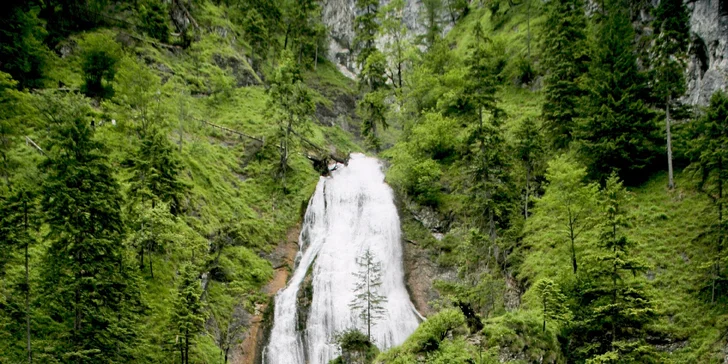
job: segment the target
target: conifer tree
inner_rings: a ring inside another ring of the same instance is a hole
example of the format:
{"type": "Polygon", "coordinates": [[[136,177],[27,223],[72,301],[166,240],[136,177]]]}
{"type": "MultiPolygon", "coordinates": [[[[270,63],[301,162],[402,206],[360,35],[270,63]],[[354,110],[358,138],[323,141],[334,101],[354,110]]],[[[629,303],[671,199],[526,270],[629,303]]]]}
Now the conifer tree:
{"type": "Polygon", "coordinates": [[[426,27],[425,34],[421,37],[422,41],[428,50],[441,38],[441,32],[440,17],[443,6],[443,0],[424,0],[422,3],[423,5],[421,17],[426,27]]]}
{"type": "Polygon", "coordinates": [[[659,132],[656,125],[654,113],[649,110],[645,102],[648,97],[645,77],[638,68],[634,45],[634,31],[625,10],[617,5],[610,8],[606,19],[600,26],[598,33],[598,42],[586,83],[588,94],[585,100],[585,111],[584,120],[579,124],[578,136],[581,152],[588,162],[589,171],[592,176],[603,180],[616,170],[627,183],[634,183],[644,179],[659,153],[659,132]]]}
{"type": "Polygon", "coordinates": [[[526,118],[521,124],[515,132],[515,137],[517,138],[516,147],[517,156],[520,160],[525,170],[524,215],[526,220],[529,216],[529,208],[531,193],[534,189],[532,181],[534,180],[536,171],[543,162],[544,147],[541,132],[533,118],[526,118]]]}
{"type": "Polygon", "coordinates": [[[407,28],[403,22],[402,15],[405,5],[404,0],[394,0],[382,8],[380,15],[381,28],[380,33],[386,37],[385,43],[383,51],[388,61],[388,64],[391,69],[388,73],[392,84],[399,92],[398,96],[401,96],[401,90],[403,86],[403,76],[407,54],[409,48],[407,44],[408,36],[407,28]]]}
{"type": "MultiPolygon", "coordinates": [[[[33,186],[28,180],[16,187],[11,195],[0,205],[0,239],[3,243],[0,247],[5,253],[3,258],[9,256],[11,251],[18,249],[23,251],[24,263],[24,280],[19,286],[19,290],[24,299],[23,312],[25,331],[25,343],[28,362],[32,362],[31,331],[31,313],[30,298],[32,293],[30,283],[30,261],[29,248],[37,242],[36,235],[40,226],[40,215],[38,209],[38,201],[37,186],[33,186]]],[[[0,272],[4,269],[0,260],[0,272]]]]}
{"type": "Polygon", "coordinates": [[[653,24],[656,36],[651,74],[653,82],[653,93],[659,104],[663,107],[665,112],[666,142],[668,165],[668,185],[669,189],[674,189],[672,146],[672,136],[670,114],[671,108],[675,99],[683,95],[686,89],[686,84],[684,75],[687,59],[687,52],[689,44],[689,19],[687,9],[682,0],[662,0],[656,9],[653,24]]]}
{"type": "Polygon", "coordinates": [[[252,50],[251,58],[253,62],[252,66],[255,70],[261,62],[266,59],[269,42],[268,40],[270,36],[263,17],[260,14],[255,8],[251,8],[247,13],[244,25],[245,33],[252,50]]]}
{"type": "Polygon", "coordinates": [[[304,83],[298,67],[289,52],[284,52],[280,63],[271,79],[271,86],[268,91],[270,97],[268,103],[268,116],[276,122],[278,126],[279,149],[280,153],[279,174],[282,180],[282,185],[285,190],[285,180],[288,167],[288,160],[293,144],[292,136],[307,129],[309,122],[315,111],[315,107],[310,90],[304,83]]]}
{"type": "Polygon", "coordinates": [[[186,185],[181,181],[179,176],[181,167],[174,148],[162,130],[153,127],[141,138],[141,143],[135,153],[124,164],[132,170],[132,175],[130,179],[130,191],[133,199],[145,205],[148,201],[153,209],[159,202],[168,203],[172,213],[176,215],[181,211],[182,198],[187,189],[186,185]]]}
{"type": "Polygon", "coordinates": [[[354,44],[357,51],[357,60],[359,67],[363,68],[366,64],[368,58],[376,49],[375,41],[379,31],[380,25],[378,21],[379,13],[379,0],[356,0],[356,6],[359,14],[354,20],[354,32],[355,30],[354,44]]]}
{"type": "Polygon", "coordinates": [[[385,130],[388,126],[385,114],[387,108],[385,102],[388,92],[388,87],[386,83],[386,60],[383,54],[375,48],[368,57],[360,75],[359,88],[364,91],[364,95],[357,105],[357,110],[362,119],[361,130],[366,139],[368,145],[377,152],[381,150],[381,142],[377,134],[377,127],[380,126],[385,130]]]}
{"type": "Polygon", "coordinates": [[[380,288],[382,284],[381,269],[381,264],[372,253],[369,248],[356,260],[360,271],[353,273],[357,279],[354,289],[355,297],[350,304],[351,309],[357,312],[359,317],[363,320],[367,326],[367,338],[371,343],[371,327],[376,324],[376,321],[384,317],[386,310],[384,306],[387,300],[380,292],[380,288]]]}
{"type": "Polygon", "coordinates": [[[546,330],[546,326],[547,320],[558,321],[564,321],[568,320],[570,316],[570,312],[566,304],[566,296],[561,292],[558,284],[549,279],[540,279],[534,286],[535,289],[539,296],[539,301],[541,305],[543,320],[542,332],[546,330]]]}
{"type": "Polygon", "coordinates": [[[3,179],[6,188],[11,189],[10,181],[11,173],[14,169],[16,163],[10,154],[18,135],[20,127],[20,120],[23,110],[23,105],[21,101],[21,93],[15,90],[17,82],[11,78],[9,74],[0,71],[0,105],[4,105],[0,110],[0,175],[3,179]]]}
{"type": "Polygon", "coordinates": [[[725,225],[724,208],[726,201],[725,184],[728,179],[728,96],[724,93],[719,91],[712,96],[710,104],[704,116],[693,122],[694,134],[689,144],[691,165],[688,167],[699,176],[698,188],[708,195],[716,209],[717,219],[714,229],[716,233],[715,255],[712,260],[711,279],[711,302],[715,302],[717,294],[723,289],[726,281],[723,272],[728,259],[724,247],[728,230],[725,225]]]}
{"type": "Polygon", "coordinates": [[[642,259],[635,257],[633,252],[634,242],[625,235],[623,230],[627,225],[628,219],[625,213],[629,195],[614,172],[607,180],[605,188],[601,191],[600,202],[602,213],[602,221],[600,225],[599,252],[592,258],[593,262],[588,270],[589,286],[584,292],[582,301],[589,309],[585,317],[577,318],[576,323],[578,340],[585,343],[586,347],[583,352],[589,356],[594,363],[606,362],[618,358],[625,362],[649,362],[654,356],[652,347],[644,342],[645,334],[645,326],[655,318],[655,310],[644,285],[636,274],[647,269],[646,263],[642,259]]]}
{"type": "Polygon", "coordinates": [[[492,244],[495,240],[497,233],[497,222],[507,220],[506,214],[509,209],[505,206],[510,203],[511,193],[509,186],[510,177],[509,173],[511,162],[508,157],[509,153],[503,130],[502,123],[504,112],[498,107],[496,95],[497,87],[496,75],[486,43],[490,41],[485,37],[480,23],[476,23],[473,32],[475,43],[465,64],[468,68],[465,88],[466,92],[466,109],[475,127],[469,138],[469,142],[472,150],[469,154],[473,161],[472,168],[472,179],[471,195],[476,202],[482,215],[475,218],[486,227],[492,244]]]}
{"type": "Polygon", "coordinates": [[[580,84],[581,78],[587,71],[588,62],[586,40],[586,20],[584,6],[582,0],[556,0],[548,3],[546,22],[543,27],[544,31],[542,38],[542,51],[543,63],[546,73],[544,80],[544,101],[542,111],[544,126],[552,144],[558,148],[565,148],[572,141],[578,112],[579,100],[584,93],[580,84]]]}
{"type": "Polygon", "coordinates": [[[556,220],[554,227],[570,246],[572,268],[575,275],[578,270],[577,247],[583,240],[583,234],[594,226],[592,213],[595,207],[598,189],[597,184],[585,184],[586,174],[586,169],[577,165],[568,156],[562,155],[549,162],[546,177],[548,182],[543,197],[538,200],[536,208],[556,220]]]}
{"type": "Polygon", "coordinates": [[[196,335],[202,331],[205,318],[203,314],[203,303],[201,300],[202,290],[198,278],[198,274],[193,266],[188,264],[181,267],[179,275],[179,282],[177,288],[177,296],[174,305],[173,323],[176,327],[177,335],[175,341],[180,351],[181,364],[190,364],[189,353],[190,349],[195,342],[196,335]]]}
{"type": "Polygon", "coordinates": [[[123,241],[124,225],[121,214],[121,198],[119,186],[113,176],[104,146],[93,138],[93,130],[87,117],[88,105],[86,100],[72,94],[61,96],[46,93],[39,112],[46,116],[50,133],[48,157],[40,166],[46,174],[42,187],[42,206],[49,229],[47,237],[50,243],[45,259],[44,286],[45,303],[64,331],[58,342],[56,354],[65,361],[86,362],[128,361],[135,341],[134,319],[131,313],[138,305],[139,300],[135,277],[125,261],[123,241]]]}

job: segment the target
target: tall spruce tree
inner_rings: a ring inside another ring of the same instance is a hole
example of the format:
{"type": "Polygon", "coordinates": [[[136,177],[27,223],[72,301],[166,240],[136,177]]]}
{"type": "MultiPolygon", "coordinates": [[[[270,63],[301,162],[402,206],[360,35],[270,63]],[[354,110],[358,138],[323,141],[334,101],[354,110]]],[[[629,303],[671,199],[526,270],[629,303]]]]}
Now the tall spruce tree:
{"type": "Polygon", "coordinates": [[[360,270],[354,273],[357,280],[354,289],[355,296],[350,305],[351,309],[357,312],[359,317],[364,321],[367,327],[367,338],[371,343],[371,327],[376,324],[377,320],[381,319],[386,312],[384,305],[387,298],[380,293],[380,288],[382,284],[381,268],[381,264],[372,253],[369,248],[356,260],[360,270]]]}
{"type": "MultiPolygon", "coordinates": [[[[37,241],[37,237],[40,226],[40,215],[38,207],[38,195],[37,186],[29,180],[21,182],[0,206],[0,233],[1,249],[6,252],[3,259],[9,257],[12,251],[19,250],[23,251],[24,269],[24,277],[23,282],[17,285],[19,296],[23,297],[23,308],[22,317],[24,329],[25,345],[28,363],[32,363],[31,315],[31,299],[30,270],[30,249],[37,241]]],[[[3,268],[0,260],[0,277],[3,268]]]]}
{"type": "Polygon", "coordinates": [[[50,132],[48,157],[40,166],[46,174],[42,187],[42,205],[48,230],[47,239],[50,243],[45,257],[44,290],[46,308],[63,329],[58,339],[55,354],[64,361],[81,363],[104,362],[121,362],[133,360],[131,348],[135,346],[134,318],[131,314],[139,302],[135,276],[125,260],[123,240],[124,228],[121,212],[121,198],[120,189],[107,158],[105,146],[95,139],[87,115],[89,109],[87,100],[72,94],[60,96],[46,93],[39,111],[46,116],[50,132]]]}
{"type": "Polygon", "coordinates": [[[659,131],[655,122],[655,114],[649,110],[645,102],[649,97],[645,77],[638,67],[634,44],[634,30],[626,12],[617,2],[609,9],[607,17],[598,30],[597,42],[586,84],[588,94],[585,99],[585,111],[584,120],[580,123],[577,135],[581,152],[588,162],[589,171],[592,176],[604,180],[615,170],[628,183],[639,182],[646,177],[660,151],[659,131]]]}
{"type": "Polygon", "coordinates": [[[586,184],[586,169],[573,162],[568,156],[562,155],[549,162],[546,177],[548,182],[543,197],[538,200],[536,206],[537,210],[555,220],[551,227],[556,229],[561,237],[569,244],[573,273],[577,274],[578,269],[577,248],[583,241],[583,234],[594,226],[593,215],[597,198],[598,186],[594,184],[586,184]]]}
{"type": "Polygon", "coordinates": [[[381,148],[381,141],[378,136],[377,129],[380,125],[385,130],[388,126],[386,115],[387,107],[385,101],[388,94],[388,86],[386,83],[386,60],[383,54],[375,48],[366,60],[364,67],[360,75],[359,87],[364,93],[364,95],[357,105],[357,111],[362,119],[361,128],[362,134],[366,139],[368,146],[378,152],[381,148]]]}
{"type": "Polygon", "coordinates": [[[723,271],[728,263],[728,257],[724,247],[728,230],[724,216],[724,208],[726,201],[725,185],[728,180],[728,95],[719,91],[712,96],[710,104],[704,116],[695,121],[692,125],[694,133],[689,145],[689,152],[691,163],[689,168],[695,172],[699,179],[698,187],[710,198],[716,210],[717,217],[713,226],[716,241],[714,246],[715,252],[711,266],[711,302],[715,302],[719,294],[728,292],[726,285],[726,279],[723,271]]]}
{"type": "Polygon", "coordinates": [[[521,162],[525,171],[524,204],[523,208],[524,218],[528,220],[529,214],[529,206],[531,202],[531,194],[537,187],[535,182],[537,170],[542,170],[542,166],[544,161],[544,154],[545,150],[541,131],[533,118],[526,118],[515,131],[517,157],[521,162]]]}
{"type": "Polygon", "coordinates": [[[486,43],[490,41],[485,36],[480,23],[476,23],[473,30],[475,42],[466,61],[467,70],[466,93],[466,108],[469,112],[469,118],[474,127],[468,141],[471,146],[472,170],[472,182],[471,195],[476,202],[482,215],[475,218],[486,228],[492,244],[495,240],[497,235],[497,226],[499,222],[505,222],[508,209],[504,206],[510,203],[511,193],[509,186],[511,161],[502,126],[504,111],[500,109],[496,95],[497,87],[496,74],[491,55],[486,43]]]}
{"type": "Polygon", "coordinates": [[[542,49],[543,65],[546,72],[544,80],[544,94],[545,98],[542,109],[544,126],[552,144],[557,148],[565,148],[572,140],[576,122],[579,115],[579,101],[584,93],[580,82],[588,67],[588,61],[586,39],[586,20],[583,0],[556,0],[548,3],[546,22],[543,27],[544,31],[542,35],[542,49]]]}
{"type": "Polygon", "coordinates": [[[587,274],[589,282],[580,301],[589,309],[574,320],[572,337],[584,347],[576,352],[584,355],[594,363],[606,363],[618,359],[622,362],[654,362],[654,349],[644,341],[646,333],[645,326],[655,318],[656,312],[651,302],[643,280],[636,274],[647,269],[646,263],[642,259],[635,257],[633,252],[634,242],[627,237],[624,232],[628,219],[625,212],[630,197],[614,172],[607,180],[605,188],[601,192],[600,205],[602,212],[601,232],[598,243],[600,250],[592,258],[587,274]]]}
{"type": "Polygon", "coordinates": [[[310,90],[304,83],[298,66],[289,52],[284,52],[280,63],[271,79],[271,86],[268,91],[270,97],[268,103],[268,116],[276,122],[278,126],[279,149],[280,155],[279,172],[284,190],[287,170],[289,169],[288,160],[291,150],[295,146],[293,136],[307,129],[309,122],[315,111],[315,107],[310,90]]]}
{"type": "Polygon", "coordinates": [[[685,5],[682,0],[661,0],[655,11],[653,25],[655,32],[654,56],[652,58],[651,78],[654,83],[652,89],[655,97],[665,113],[666,137],[666,145],[668,164],[668,185],[669,189],[674,189],[672,144],[672,136],[670,114],[675,99],[683,95],[686,90],[684,71],[686,67],[689,42],[689,16],[685,5]]]}
{"type": "Polygon", "coordinates": [[[180,267],[179,280],[177,288],[177,296],[174,304],[173,323],[176,328],[176,344],[180,352],[181,364],[190,364],[189,353],[190,349],[195,342],[197,334],[203,330],[203,325],[205,318],[203,312],[203,303],[201,300],[202,290],[198,278],[199,275],[194,266],[188,264],[180,267]]]}
{"type": "Polygon", "coordinates": [[[379,0],[357,0],[356,5],[359,15],[354,18],[354,32],[355,30],[354,44],[357,51],[357,60],[359,67],[363,68],[369,57],[376,49],[375,41],[379,31],[380,26],[379,21],[379,0]]]}
{"type": "Polygon", "coordinates": [[[533,286],[538,294],[543,317],[543,322],[542,331],[546,331],[546,325],[548,320],[557,322],[569,320],[570,312],[566,304],[566,296],[562,293],[558,284],[549,279],[541,279],[533,286]]]}

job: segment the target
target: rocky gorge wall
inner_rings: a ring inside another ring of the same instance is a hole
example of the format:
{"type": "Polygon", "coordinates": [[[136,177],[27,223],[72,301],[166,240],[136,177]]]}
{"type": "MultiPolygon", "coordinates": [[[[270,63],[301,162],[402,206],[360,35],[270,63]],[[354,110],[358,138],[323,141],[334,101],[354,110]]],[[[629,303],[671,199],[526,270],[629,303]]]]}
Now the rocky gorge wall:
{"type": "MultiPolygon", "coordinates": [[[[725,90],[728,86],[728,0],[688,0],[686,4],[690,12],[691,39],[690,58],[686,71],[688,91],[683,99],[685,103],[696,105],[706,105],[715,90],[725,90]]],[[[327,58],[335,64],[343,74],[355,80],[358,71],[352,56],[352,47],[354,36],[353,23],[357,13],[355,0],[323,0],[323,21],[329,30],[329,47],[327,58]]],[[[425,26],[420,17],[424,6],[421,0],[406,0],[401,19],[412,37],[425,33],[425,26]]],[[[660,0],[652,0],[637,18],[642,28],[648,28],[651,20],[649,6],[656,7],[660,0]]],[[[447,15],[441,14],[442,29],[446,33],[453,25],[447,15]]],[[[382,6],[388,4],[390,0],[380,0],[382,6]]],[[[596,6],[597,1],[591,1],[590,7],[596,6]]],[[[387,39],[379,39],[381,46],[387,39]]],[[[475,1],[471,1],[471,6],[476,6],[475,1]]]]}

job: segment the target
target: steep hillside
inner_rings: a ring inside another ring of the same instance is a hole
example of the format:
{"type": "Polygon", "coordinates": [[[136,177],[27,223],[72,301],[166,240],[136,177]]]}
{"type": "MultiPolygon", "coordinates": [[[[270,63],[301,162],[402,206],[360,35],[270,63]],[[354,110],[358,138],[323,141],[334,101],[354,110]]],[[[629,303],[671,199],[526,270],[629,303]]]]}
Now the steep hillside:
{"type": "MultiPolygon", "coordinates": [[[[382,154],[391,162],[387,179],[398,190],[403,223],[409,289],[419,310],[431,317],[405,344],[378,357],[379,362],[579,362],[599,345],[599,332],[580,331],[576,318],[586,316],[589,293],[602,289],[591,281],[603,262],[604,192],[594,194],[593,205],[577,203],[586,221],[574,247],[580,273],[574,273],[567,227],[561,219],[560,208],[570,203],[557,196],[555,160],[570,159],[571,169],[591,163],[577,142],[569,148],[553,148],[542,115],[545,79],[549,71],[544,52],[548,6],[540,2],[511,3],[493,2],[487,6],[471,5],[469,11],[442,40],[451,51],[445,52],[435,46],[413,61],[404,93],[405,112],[393,114],[403,122],[405,130],[393,147],[382,154]],[[475,24],[481,25],[497,76],[496,106],[503,112],[496,121],[488,114],[489,125],[501,125],[505,144],[501,148],[493,138],[487,145],[506,159],[506,165],[494,158],[487,161],[505,170],[493,184],[497,187],[495,207],[477,196],[480,186],[469,177],[480,168],[472,154],[473,125],[467,120],[467,88],[475,45],[475,24]],[[495,221],[489,226],[488,209],[495,208],[495,221]],[[566,313],[555,312],[551,305],[567,307],[566,313]],[[528,129],[540,139],[528,140],[528,129]],[[576,343],[578,335],[593,341],[576,343]],[[554,283],[557,294],[545,286],[554,283]]],[[[593,362],[629,362],[722,363],[726,358],[726,304],[713,289],[712,271],[720,234],[715,194],[705,193],[695,164],[676,174],[676,189],[669,190],[666,172],[643,172],[649,179],[629,185],[624,210],[624,228],[620,233],[634,244],[627,256],[642,266],[617,278],[646,291],[651,307],[634,315],[654,317],[632,341],[644,340],[652,356],[628,357],[629,348],[616,349],[622,359],[602,357],[593,362]]],[[[699,57],[692,52],[685,71],[688,85],[684,102],[706,106],[713,91],[724,89],[722,40],[711,41],[712,56],[700,75],[694,72],[699,57]]],[[[688,7],[692,51],[725,20],[714,3],[692,2],[688,7]],[[710,6],[716,7],[713,12],[704,12],[710,6]]],[[[700,107],[675,126],[674,148],[680,170],[691,163],[691,121],[703,115],[700,107]]],[[[637,43],[650,47],[654,7],[644,4],[641,11],[632,11],[637,43]]],[[[589,42],[597,41],[599,4],[589,3],[589,42]]],[[[595,181],[594,191],[605,188],[605,180],[584,175],[581,182],[595,181]]],[[[657,170],[665,169],[664,154],[654,161],[657,170]]],[[[649,56],[649,48],[638,48],[634,53],[649,56]]],[[[656,117],[654,126],[664,128],[664,121],[656,117]]]]}
{"type": "MultiPolygon", "coordinates": [[[[323,59],[300,67],[314,107],[291,144],[284,184],[281,180],[279,148],[280,126],[274,118],[268,89],[282,60],[277,32],[266,33],[265,54],[261,55],[241,8],[207,1],[183,2],[89,2],[51,4],[57,13],[52,16],[40,1],[14,5],[8,19],[28,27],[30,33],[16,35],[44,54],[38,57],[40,77],[24,82],[20,92],[4,82],[2,128],[4,167],[3,202],[19,188],[41,184],[49,170],[34,166],[58,155],[57,145],[50,133],[54,120],[65,120],[64,108],[88,108],[80,115],[110,166],[123,202],[120,207],[124,225],[116,243],[123,246],[126,264],[137,281],[139,303],[129,317],[123,359],[105,359],[151,363],[178,362],[185,335],[185,301],[180,301],[186,272],[190,271],[200,302],[199,323],[186,328],[193,331],[188,362],[212,363],[252,361],[254,353],[239,345],[252,334],[252,343],[261,339],[250,330],[257,325],[274,290],[262,288],[292,268],[293,256],[280,251],[296,240],[296,227],[321,172],[309,158],[325,162],[332,155],[344,156],[360,149],[351,133],[358,133],[353,83],[323,59]],[[179,199],[168,202],[154,194],[138,193],[138,163],[156,150],[144,150],[145,130],[159,130],[173,165],[158,172],[170,174],[182,187],[179,199]],[[103,80],[104,94],[75,98],[76,94],[87,93],[87,63],[92,52],[115,59],[116,64],[103,80]]],[[[47,267],[53,240],[41,212],[39,229],[33,232],[28,263],[29,343],[36,362],[67,362],[72,348],[63,342],[68,318],[48,306],[47,267]]],[[[23,247],[3,235],[0,295],[0,363],[22,362],[26,354],[25,304],[22,299],[25,272],[23,247]]],[[[101,362],[101,358],[91,350],[82,362],[101,362]]],[[[5,62],[5,70],[28,76],[5,62]]],[[[11,221],[3,214],[3,225],[11,221]]]]}

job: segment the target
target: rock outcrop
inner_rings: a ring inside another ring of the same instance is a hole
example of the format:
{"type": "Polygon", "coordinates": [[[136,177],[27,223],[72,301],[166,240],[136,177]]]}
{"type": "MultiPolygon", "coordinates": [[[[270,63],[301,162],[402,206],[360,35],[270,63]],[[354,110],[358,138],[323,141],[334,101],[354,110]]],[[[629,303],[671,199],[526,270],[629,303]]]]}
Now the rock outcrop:
{"type": "MultiPolygon", "coordinates": [[[[354,19],[357,15],[356,0],[324,0],[322,12],[323,21],[329,31],[329,49],[327,58],[336,65],[343,74],[351,78],[355,78],[358,70],[353,57],[354,19]]],[[[425,24],[421,19],[421,12],[425,9],[422,0],[406,0],[402,15],[402,21],[408,30],[408,35],[413,38],[426,32],[425,24]]],[[[453,24],[444,12],[440,18],[440,27],[445,33],[451,29],[453,24]]],[[[385,6],[391,0],[380,0],[380,6],[385,6]]],[[[386,39],[380,38],[378,44],[381,49],[386,39]]]]}
{"type": "Polygon", "coordinates": [[[689,66],[687,71],[688,91],[685,98],[686,103],[696,105],[706,105],[713,93],[717,90],[725,90],[728,85],[728,2],[724,0],[694,0],[686,3],[690,13],[691,38],[692,40],[689,66]]]}

